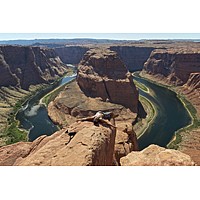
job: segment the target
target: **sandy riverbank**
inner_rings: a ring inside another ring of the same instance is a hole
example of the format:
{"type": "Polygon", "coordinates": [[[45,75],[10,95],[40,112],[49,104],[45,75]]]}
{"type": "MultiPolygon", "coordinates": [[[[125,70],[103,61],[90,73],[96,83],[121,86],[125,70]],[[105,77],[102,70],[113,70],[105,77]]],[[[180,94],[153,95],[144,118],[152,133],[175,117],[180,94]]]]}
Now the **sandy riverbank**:
{"type": "MultiPolygon", "coordinates": [[[[134,129],[138,138],[140,138],[145,132],[148,128],[154,121],[157,115],[157,112],[155,107],[152,102],[151,102],[145,97],[141,95],[139,95],[139,99],[142,104],[144,108],[147,113],[147,117],[145,119],[141,119],[134,127],[134,129]]],[[[144,92],[150,94],[150,91],[148,87],[147,88],[144,84],[137,82],[139,81],[134,80],[134,82],[137,88],[138,88],[144,92]]],[[[135,76],[134,73],[131,75],[135,76]]],[[[151,95],[153,95],[152,93],[151,95]]]]}

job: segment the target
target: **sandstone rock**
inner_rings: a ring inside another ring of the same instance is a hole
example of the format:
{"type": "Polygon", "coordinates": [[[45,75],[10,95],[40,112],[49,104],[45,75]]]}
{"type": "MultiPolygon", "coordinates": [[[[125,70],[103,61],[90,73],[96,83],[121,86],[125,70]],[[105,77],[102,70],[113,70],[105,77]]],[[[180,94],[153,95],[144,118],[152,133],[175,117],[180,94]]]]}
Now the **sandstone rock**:
{"type": "Polygon", "coordinates": [[[182,49],[177,48],[173,49],[157,49],[152,52],[149,58],[145,64],[144,65],[144,71],[145,69],[148,73],[155,74],[161,74],[168,79],[170,83],[172,83],[176,85],[182,85],[187,82],[188,79],[190,75],[190,73],[199,72],[200,70],[200,54],[197,50],[197,52],[193,52],[192,50],[182,49]]]}
{"type": "Polygon", "coordinates": [[[19,166],[26,165],[41,165],[45,166],[49,165],[58,166],[58,165],[63,166],[76,166],[99,165],[97,166],[106,165],[112,165],[113,161],[115,134],[116,134],[115,129],[101,125],[95,126],[90,122],[77,122],[68,127],[67,128],[57,132],[50,136],[43,138],[39,144],[35,145],[35,148],[24,158],[18,158],[14,164],[19,166]],[[76,132],[75,136],[70,140],[70,136],[66,133],[66,129],[69,132],[76,132]]]}
{"type": "Polygon", "coordinates": [[[195,164],[194,162],[189,155],[183,153],[177,150],[167,149],[163,148],[156,145],[150,145],[150,146],[139,152],[132,152],[126,156],[120,159],[120,162],[122,166],[194,166],[195,164]]]}
{"type": "Polygon", "coordinates": [[[67,64],[78,64],[81,60],[86,51],[89,50],[89,47],[79,46],[75,46],[69,45],[71,46],[59,47],[55,48],[55,51],[58,56],[59,56],[62,61],[63,62],[67,64]]]}
{"type": "Polygon", "coordinates": [[[130,46],[126,45],[122,46],[123,45],[119,46],[115,45],[117,46],[111,46],[109,49],[113,51],[117,52],[117,53],[120,57],[123,62],[124,62],[127,67],[129,71],[142,70],[144,64],[149,57],[151,52],[156,48],[152,47],[139,47],[135,45],[130,46]]]}
{"type": "Polygon", "coordinates": [[[136,134],[133,129],[131,125],[131,123],[117,123],[117,132],[115,142],[115,154],[116,164],[119,165],[120,165],[120,158],[121,158],[127,155],[131,152],[133,151],[137,151],[139,150],[137,138],[136,134]]]}
{"type": "Polygon", "coordinates": [[[87,51],[79,65],[78,70],[77,80],[78,84],[81,89],[87,96],[92,97],[101,97],[105,101],[108,99],[110,102],[122,105],[127,108],[134,112],[137,112],[138,98],[138,92],[134,84],[131,76],[128,72],[127,68],[117,55],[117,53],[106,49],[92,49],[87,51]]]}
{"type": "Polygon", "coordinates": [[[179,144],[179,146],[178,150],[190,156],[199,167],[200,165],[200,132],[200,128],[197,128],[190,131],[184,131],[180,132],[181,138],[182,136],[182,140],[179,144]]]}
{"type": "Polygon", "coordinates": [[[0,148],[0,166],[10,166],[14,164],[17,158],[22,157],[22,158],[28,155],[31,149],[31,143],[27,142],[19,142],[14,144],[5,146],[0,148]]]}
{"type": "Polygon", "coordinates": [[[77,118],[92,116],[99,111],[111,111],[119,115],[115,120],[117,128],[115,150],[116,163],[119,165],[119,159],[134,150],[138,149],[136,136],[132,129],[132,127],[127,129],[126,126],[130,126],[132,121],[134,120],[137,114],[138,98],[138,92],[136,89],[131,76],[127,74],[126,66],[123,63],[119,58],[116,53],[107,49],[90,49],[84,56],[79,66],[78,72],[77,83],[75,82],[71,83],[65,87],[65,90],[60,93],[53,102],[50,103],[48,107],[48,114],[53,121],[63,127],[76,121],[77,118]]]}
{"type": "Polygon", "coordinates": [[[98,98],[92,98],[85,96],[83,92],[80,89],[77,84],[78,83],[74,81],[73,83],[68,84],[65,88],[65,90],[60,93],[56,98],[55,100],[51,102],[48,106],[48,114],[53,121],[58,124],[62,126],[65,126],[66,124],[70,124],[76,121],[77,118],[81,118],[91,116],[95,114],[96,112],[101,111],[111,111],[115,113],[121,115],[115,120],[122,120],[122,118],[125,120],[130,120],[130,124],[133,119],[135,119],[136,115],[129,110],[120,105],[111,103],[109,102],[105,102],[98,98]]]}
{"type": "Polygon", "coordinates": [[[184,95],[192,104],[196,109],[197,111],[197,115],[199,119],[200,117],[200,103],[199,105],[200,99],[200,72],[196,73],[191,73],[188,80],[178,91],[184,95]]]}
{"type": "Polygon", "coordinates": [[[4,85],[6,86],[8,85],[15,86],[19,84],[19,79],[13,74],[12,73],[10,70],[10,69],[7,63],[6,63],[2,54],[2,51],[0,51],[0,65],[1,75],[0,75],[1,77],[0,86],[4,85]]]}
{"type": "Polygon", "coordinates": [[[23,46],[0,46],[0,73],[1,71],[0,80],[0,86],[18,86],[22,88],[27,90],[30,85],[34,85],[42,83],[47,83],[54,80],[65,73],[67,69],[66,65],[62,63],[58,56],[55,54],[54,50],[37,47],[23,46]]]}
{"type": "Polygon", "coordinates": [[[137,139],[131,125],[132,122],[135,118],[137,114],[132,112],[128,109],[127,109],[120,105],[111,103],[109,102],[105,102],[98,98],[92,98],[85,96],[78,86],[75,81],[72,83],[68,84],[62,92],[57,96],[55,100],[51,102],[48,106],[48,114],[54,123],[58,124],[63,127],[65,127],[70,124],[76,121],[77,119],[94,115],[97,111],[112,111],[116,115],[120,115],[115,118],[115,123],[117,127],[116,137],[115,144],[115,152],[116,164],[119,165],[119,159],[123,156],[127,155],[129,153],[133,150],[138,150],[137,143],[137,139]]]}
{"type": "Polygon", "coordinates": [[[189,79],[188,80],[186,84],[185,83],[185,87],[186,87],[191,91],[195,90],[196,89],[200,88],[200,72],[196,73],[190,73],[189,79]]]}

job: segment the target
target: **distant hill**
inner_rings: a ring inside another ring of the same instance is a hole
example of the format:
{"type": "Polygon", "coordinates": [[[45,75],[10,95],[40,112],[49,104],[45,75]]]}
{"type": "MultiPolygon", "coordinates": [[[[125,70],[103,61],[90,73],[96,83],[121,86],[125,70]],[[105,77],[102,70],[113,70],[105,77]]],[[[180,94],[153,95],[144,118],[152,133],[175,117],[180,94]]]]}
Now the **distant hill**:
{"type": "Polygon", "coordinates": [[[37,45],[52,47],[67,45],[87,44],[98,44],[115,43],[123,43],[127,41],[125,40],[118,40],[100,39],[94,39],[83,38],[79,39],[43,39],[25,40],[12,40],[0,41],[0,45],[24,45],[28,46],[30,45],[39,46],[37,45]]]}
{"type": "Polygon", "coordinates": [[[82,38],[75,38],[73,39],[43,39],[23,40],[10,40],[0,41],[0,45],[13,45],[32,46],[43,46],[51,48],[60,47],[66,45],[78,45],[97,44],[113,44],[132,43],[136,43],[157,44],[167,44],[183,42],[200,42],[200,39],[176,39],[172,40],[172,39],[167,40],[157,39],[159,40],[154,39],[148,40],[150,39],[132,40],[120,40],[102,39],[82,38]]]}

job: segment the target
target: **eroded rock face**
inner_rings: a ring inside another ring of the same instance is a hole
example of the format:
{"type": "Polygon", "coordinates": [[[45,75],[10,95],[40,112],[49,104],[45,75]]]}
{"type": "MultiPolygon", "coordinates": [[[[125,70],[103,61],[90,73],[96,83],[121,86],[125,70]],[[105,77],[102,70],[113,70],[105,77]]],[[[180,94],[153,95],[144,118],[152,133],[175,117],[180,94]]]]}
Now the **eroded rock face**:
{"type": "Polygon", "coordinates": [[[196,109],[197,111],[197,116],[200,117],[200,103],[199,105],[200,99],[200,72],[196,73],[191,73],[188,80],[179,90],[182,94],[184,94],[187,98],[192,104],[196,109]]]}
{"type": "Polygon", "coordinates": [[[150,54],[155,48],[151,47],[144,47],[130,46],[126,45],[128,46],[112,46],[109,48],[113,51],[116,51],[122,60],[126,65],[129,70],[129,71],[138,70],[142,70],[144,64],[147,60],[149,58],[150,54]]]}
{"type": "Polygon", "coordinates": [[[179,145],[178,150],[190,156],[195,162],[199,167],[200,165],[200,132],[200,128],[197,128],[190,131],[181,132],[180,134],[182,138],[182,140],[180,144],[179,145]]]}
{"type": "Polygon", "coordinates": [[[62,61],[63,62],[67,64],[78,64],[81,60],[86,51],[89,50],[89,47],[77,46],[66,46],[64,47],[59,47],[55,48],[55,51],[62,61]]]}
{"type": "Polygon", "coordinates": [[[67,69],[66,65],[62,63],[59,57],[55,54],[54,50],[43,48],[38,47],[20,46],[0,46],[0,86],[16,86],[20,87],[24,89],[28,89],[30,85],[34,85],[42,83],[47,83],[50,81],[54,80],[65,73],[67,69]]]}
{"type": "Polygon", "coordinates": [[[50,136],[42,136],[36,139],[35,141],[26,143],[22,142],[0,148],[0,165],[34,166],[34,165],[39,166],[41,165],[46,166],[90,166],[88,165],[96,166],[113,165],[113,159],[115,136],[116,134],[115,129],[101,125],[95,126],[90,122],[77,122],[68,127],[67,128],[57,132],[50,136]],[[76,132],[75,136],[71,140],[69,135],[65,131],[72,132],[76,132]]]}
{"type": "Polygon", "coordinates": [[[120,158],[121,158],[128,155],[130,152],[135,151],[139,151],[138,141],[137,138],[136,134],[133,129],[130,123],[125,123],[121,122],[123,123],[117,123],[117,130],[115,142],[115,163],[116,165],[120,165],[120,158]]]}
{"type": "Polygon", "coordinates": [[[104,101],[108,100],[113,103],[120,104],[134,112],[137,112],[138,100],[138,92],[132,80],[132,78],[123,62],[121,61],[116,52],[111,51],[108,49],[104,49],[92,49],[87,51],[79,65],[78,70],[77,80],[78,84],[81,89],[87,96],[94,97],[101,97],[104,101]]]}
{"type": "Polygon", "coordinates": [[[195,90],[196,89],[200,88],[200,72],[196,73],[191,73],[187,82],[185,86],[191,91],[195,90]]]}
{"type": "Polygon", "coordinates": [[[198,49],[194,50],[189,50],[185,49],[157,49],[152,52],[149,58],[145,64],[144,65],[144,71],[145,69],[148,73],[155,74],[160,74],[167,78],[168,79],[170,83],[172,83],[176,85],[182,85],[186,83],[191,73],[198,72],[200,71],[200,53],[198,49]]]}
{"type": "Polygon", "coordinates": [[[98,98],[93,98],[85,96],[83,92],[80,89],[76,81],[74,81],[66,86],[64,90],[56,97],[54,101],[50,102],[48,106],[48,114],[53,121],[61,126],[65,126],[66,124],[70,124],[76,121],[77,119],[94,115],[96,112],[101,111],[111,111],[117,114],[123,115],[127,114],[127,118],[125,119],[135,118],[134,114],[127,110],[122,106],[117,104],[113,104],[109,102],[105,102],[98,98]]]}
{"type": "Polygon", "coordinates": [[[166,149],[162,147],[160,147],[156,145],[150,145],[150,146],[139,152],[132,152],[126,156],[121,158],[120,161],[121,165],[124,166],[194,166],[195,164],[194,162],[189,155],[183,153],[179,151],[170,149],[166,149]]]}

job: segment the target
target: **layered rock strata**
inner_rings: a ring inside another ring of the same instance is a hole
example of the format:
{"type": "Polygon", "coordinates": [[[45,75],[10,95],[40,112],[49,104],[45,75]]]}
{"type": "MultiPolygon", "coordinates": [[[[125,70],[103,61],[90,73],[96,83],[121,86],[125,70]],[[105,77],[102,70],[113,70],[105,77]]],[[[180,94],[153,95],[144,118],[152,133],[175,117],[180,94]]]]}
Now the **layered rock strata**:
{"type": "Polygon", "coordinates": [[[144,64],[149,57],[151,53],[155,48],[153,47],[143,47],[131,46],[126,45],[128,46],[112,46],[111,45],[110,50],[117,52],[121,59],[126,65],[129,71],[142,70],[144,64]]]}
{"type": "Polygon", "coordinates": [[[186,96],[189,101],[193,104],[197,111],[197,115],[200,119],[200,72],[196,73],[190,73],[190,75],[188,81],[183,85],[179,91],[186,96]]]}
{"type": "Polygon", "coordinates": [[[43,48],[37,47],[23,46],[0,46],[0,73],[1,71],[0,80],[0,86],[12,86],[19,87],[23,89],[28,89],[30,85],[34,85],[42,83],[47,83],[50,81],[54,80],[65,73],[67,70],[66,64],[65,66],[60,59],[56,54],[54,50],[43,48]]]}
{"type": "Polygon", "coordinates": [[[200,49],[196,48],[182,48],[178,49],[156,50],[154,50],[147,61],[144,65],[144,71],[153,76],[148,78],[152,78],[158,80],[162,83],[177,86],[182,86],[175,89],[179,92],[185,95],[190,102],[194,105],[197,110],[198,116],[200,116],[200,106],[199,102],[200,96],[200,49]]]}
{"type": "Polygon", "coordinates": [[[144,70],[151,74],[155,75],[158,74],[162,75],[167,78],[168,81],[176,86],[185,84],[188,80],[190,76],[191,72],[192,73],[200,72],[200,51],[198,51],[198,49],[194,50],[180,49],[155,49],[151,54],[149,58],[145,64],[144,65],[144,70]]]}
{"type": "Polygon", "coordinates": [[[78,69],[77,82],[82,91],[89,97],[101,97],[103,100],[122,105],[127,108],[134,112],[137,112],[138,104],[138,91],[135,86],[133,82],[132,78],[123,62],[121,61],[116,52],[111,51],[107,49],[98,48],[87,51],[79,65],[78,69]]]}
{"type": "Polygon", "coordinates": [[[83,56],[88,49],[89,51],[89,47],[85,46],[67,46],[63,47],[58,47],[54,49],[56,53],[60,58],[62,61],[63,62],[67,64],[78,64],[81,60],[83,57],[83,56]]]}

